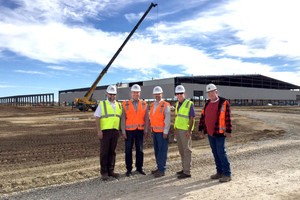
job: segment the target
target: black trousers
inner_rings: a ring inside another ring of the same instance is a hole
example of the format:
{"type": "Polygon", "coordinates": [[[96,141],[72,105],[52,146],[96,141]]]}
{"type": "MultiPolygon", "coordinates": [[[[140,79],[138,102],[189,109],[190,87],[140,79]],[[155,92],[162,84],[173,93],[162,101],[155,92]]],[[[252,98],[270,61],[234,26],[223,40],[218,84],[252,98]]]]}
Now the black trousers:
{"type": "Polygon", "coordinates": [[[143,149],[143,144],[144,130],[139,130],[137,129],[132,131],[126,130],[127,139],[125,141],[125,159],[127,171],[132,171],[132,162],[133,164],[132,153],[133,145],[135,142],[136,152],[136,161],[135,165],[137,169],[137,170],[142,169],[143,165],[144,156],[143,149]]]}
{"type": "Polygon", "coordinates": [[[119,131],[115,129],[111,129],[107,130],[103,130],[103,137],[104,138],[100,139],[100,159],[101,175],[114,171],[116,154],[115,151],[116,148],[119,135],[119,131]]]}

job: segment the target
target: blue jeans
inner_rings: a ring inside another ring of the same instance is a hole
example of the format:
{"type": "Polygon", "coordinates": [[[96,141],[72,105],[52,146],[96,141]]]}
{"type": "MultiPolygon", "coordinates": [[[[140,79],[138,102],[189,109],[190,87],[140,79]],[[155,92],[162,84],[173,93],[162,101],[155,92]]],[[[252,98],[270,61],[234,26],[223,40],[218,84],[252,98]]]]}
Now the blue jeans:
{"type": "Polygon", "coordinates": [[[165,140],[163,137],[163,132],[153,132],[153,142],[155,155],[157,166],[158,171],[162,173],[165,173],[166,169],[167,155],[168,151],[169,139],[169,134],[165,140]]]}
{"type": "Polygon", "coordinates": [[[217,172],[217,173],[222,174],[226,176],[231,176],[231,172],[230,165],[225,149],[225,143],[226,137],[216,137],[208,135],[209,142],[214,156],[217,172]]]}
{"type": "Polygon", "coordinates": [[[137,129],[132,131],[126,130],[127,139],[125,139],[125,160],[127,171],[132,171],[132,162],[133,164],[132,157],[132,151],[133,145],[135,142],[136,152],[136,166],[137,170],[142,169],[143,165],[143,159],[144,155],[143,150],[143,142],[144,130],[139,130],[137,129]]]}

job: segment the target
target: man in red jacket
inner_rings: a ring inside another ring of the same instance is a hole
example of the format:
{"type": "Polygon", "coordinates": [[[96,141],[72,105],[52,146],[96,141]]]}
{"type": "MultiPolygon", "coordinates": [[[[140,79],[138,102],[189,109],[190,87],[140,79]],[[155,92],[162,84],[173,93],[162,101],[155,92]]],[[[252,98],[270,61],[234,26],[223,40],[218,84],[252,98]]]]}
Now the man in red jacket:
{"type": "Polygon", "coordinates": [[[220,182],[227,182],[231,180],[231,172],[230,165],[225,149],[225,143],[226,137],[231,137],[232,126],[231,119],[231,111],[229,102],[224,98],[218,96],[217,88],[214,84],[210,84],[205,88],[209,98],[202,110],[199,126],[199,137],[203,136],[203,132],[208,133],[208,137],[211,149],[214,156],[216,167],[217,173],[211,176],[211,179],[219,179],[220,182]]]}

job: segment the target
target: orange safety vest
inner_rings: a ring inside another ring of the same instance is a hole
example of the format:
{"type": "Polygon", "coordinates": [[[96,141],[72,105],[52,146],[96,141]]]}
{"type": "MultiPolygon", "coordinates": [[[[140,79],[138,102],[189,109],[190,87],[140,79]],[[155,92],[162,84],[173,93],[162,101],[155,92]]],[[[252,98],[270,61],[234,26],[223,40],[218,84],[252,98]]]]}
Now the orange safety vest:
{"type": "Polygon", "coordinates": [[[226,109],[226,104],[224,101],[223,104],[221,107],[221,109],[219,117],[219,133],[222,133],[223,134],[226,129],[225,115],[226,109]]]}
{"type": "Polygon", "coordinates": [[[145,124],[144,118],[146,110],[146,102],[141,100],[139,100],[137,112],[135,109],[130,99],[127,101],[123,101],[123,107],[125,111],[126,115],[125,126],[125,130],[136,130],[136,129],[140,130],[144,130],[145,124]]]}
{"type": "Polygon", "coordinates": [[[161,101],[159,105],[156,109],[154,113],[153,114],[154,107],[154,103],[151,104],[150,114],[150,118],[151,130],[155,132],[163,132],[165,127],[164,119],[165,120],[164,111],[167,105],[169,105],[170,108],[170,104],[168,102],[162,101],[161,101]]]}

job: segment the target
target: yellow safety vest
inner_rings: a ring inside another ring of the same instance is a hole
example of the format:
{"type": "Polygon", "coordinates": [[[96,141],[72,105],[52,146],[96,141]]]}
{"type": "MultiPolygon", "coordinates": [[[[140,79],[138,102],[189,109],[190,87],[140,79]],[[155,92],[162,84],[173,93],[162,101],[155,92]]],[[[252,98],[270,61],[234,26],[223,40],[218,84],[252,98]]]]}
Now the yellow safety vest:
{"type": "MultiPolygon", "coordinates": [[[[191,106],[193,103],[193,102],[186,99],[182,104],[178,111],[178,108],[177,110],[179,102],[176,103],[175,114],[175,118],[174,129],[189,130],[189,114],[191,106]]],[[[193,126],[191,130],[192,131],[193,131],[195,122],[195,119],[193,122],[193,126]]]]}
{"type": "Polygon", "coordinates": [[[115,113],[114,111],[108,100],[104,100],[106,101],[101,101],[100,104],[102,113],[100,119],[101,130],[114,129],[115,129],[119,130],[120,120],[122,113],[122,108],[121,103],[116,102],[116,104],[115,113]]]}

